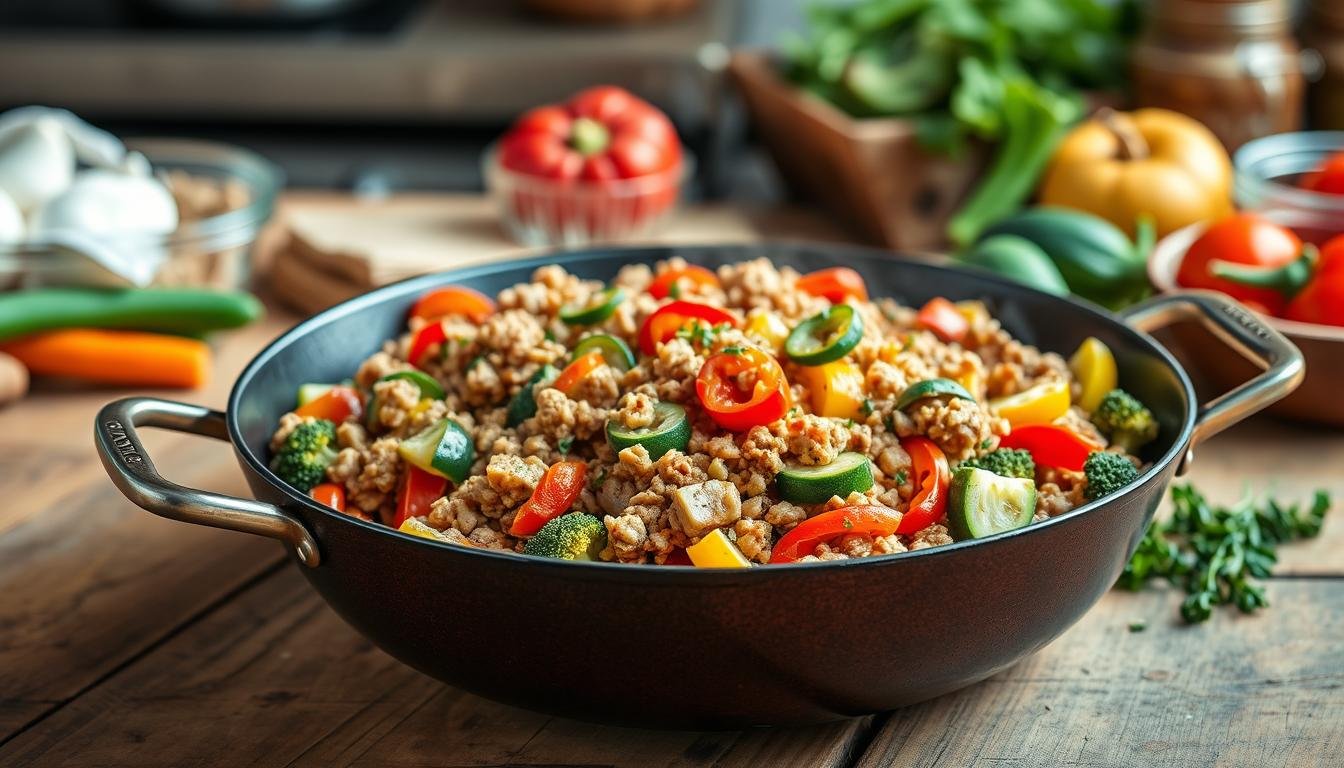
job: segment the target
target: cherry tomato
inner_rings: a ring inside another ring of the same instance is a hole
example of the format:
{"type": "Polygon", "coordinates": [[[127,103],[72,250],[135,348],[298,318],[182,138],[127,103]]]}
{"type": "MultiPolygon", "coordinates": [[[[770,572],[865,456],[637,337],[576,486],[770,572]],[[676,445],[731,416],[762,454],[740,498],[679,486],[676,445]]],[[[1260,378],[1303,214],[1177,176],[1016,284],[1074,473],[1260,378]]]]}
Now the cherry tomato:
{"type": "Polygon", "coordinates": [[[941,519],[945,513],[951,478],[950,466],[945,454],[937,445],[927,438],[918,435],[901,439],[902,448],[911,456],[914,486],[917,490],[895,532],[904,535],[916,533],[941,519]]]}
{"type": "Polygon", "coordinates": [[[1245,285],[1211,274],[1209,262],[1220,261],[1260,268],[1277,268],[1296,260],[1302,252],[1303,242],[1290,230],[1251,213],[1239,213],[1210,226],[1190,248],[1182,260],[1175,281],[1183,287],[1209,289],[1219,291],[1241,301],[1256,304],[1275,315],[1282,314],[1286,299],[1280,292],[1270,288],[1245,285]]]}
{"type": "Polygon", "coordinates": [[[682,327],[694,321],[700,321],[712,327],[725,323],[733,327],[739,326],[736,317],[721,309],[689,301],[677,300],[663,306],[647,317],[640,329],[638,338],[640,350],[647,355],[655,354],[657,345],[673,337],[682,327]]]}
{"type": "Polygon", "coordinates": [[[718,287],[720,282],[716,274],[711,270],[695,265],[687,265],[680,268],[667,269],[659,273],[647,290],[655,299],[663,299],[675,293],[674,298],[679,298],[682,286],[688,283],[700,286],[709,286],[718,287]]]}
{"type": "Polygon", "coordinates": [[[411,309],[410,317],[428,320],[436,320],[449,315],[462,315],[479,324],[496,311],[496,303],[484,294],[469,288],[460,286],[448,286],[425,293],[411,309]]]}
{"type": "Polygon", "coordinates": [[[587,465],[580,461],[567,460],[558,462],[547,469],[530,498],[518,511],[510,528],[510,534],[514,536],[530,536],[535,534],[550,520],[568,511],[577,500],[585,484],[587,465]]]}
{"type": "Polygon", "coordinates": [[[934,333],[945,342],[957,342],[963,339],[969,330],[969,322],[951,301],[942,297],[936,297],[925,304],[917,314],[916,321],[919,326],[934,333]]]}
{"type": "Polygon", "coordinates": [[[1344,152],[1338,152],[1331,155],[1314,171],[1305,175],[1302,179],[1300,185],[1303,189],[1326,194],[1344,194],[1344,152]]]}
{"type": "Polygon", "coordinates": [[[775,421],[784,415],[789,405],[789,387],[783,371],[773,356],[753,347],[747,347],[738,352],[725,352],[713,355],[706,360],[696,378],[696,388],[699,399],[707,414],[722,428],[738,432],[775,421]]]}
{"type": "Polygon", "coordinates": [[[844,507],[817,515],[802,522],[781,537],[772,550],[770,563],[774,564],[794,562],[813,553],[819,544],[850,534],[861,534],[878,538],[897,532],[903,521],[901,513],[886,507],[877,505],[857,505],[844,507]]]}
{"type": "Polygon", "coordinates": [[[329,420],[339,425],[348,418],[360,419],[363,414],[363,400],[361,394],[352,387],[337,385],[318,397],[295,410],[297,416],[329,420]]]}
{"type": "Polygon", "coordinates": [[[826,298],[834,303],[841,303],[847,298],[853,298],[863,301],[868,299],[866,285],[861,275],[856,271],[847,267],[835,267],[816,271],[803,276],[796,283],[797,288],[809,294],[826,298]]]}

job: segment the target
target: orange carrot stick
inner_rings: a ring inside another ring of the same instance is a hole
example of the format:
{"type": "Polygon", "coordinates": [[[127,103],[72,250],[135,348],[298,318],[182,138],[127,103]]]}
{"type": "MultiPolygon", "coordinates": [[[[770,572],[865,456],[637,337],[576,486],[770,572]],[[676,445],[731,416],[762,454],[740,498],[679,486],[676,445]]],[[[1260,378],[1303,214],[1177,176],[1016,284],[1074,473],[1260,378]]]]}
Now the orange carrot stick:
{"type": "Polygon", "coordinates": [[[18,359],[35,375],[62,376],[109,384],[193,388],[201,387],[208,377],[210,357],[208,345],[200,340],[157,334],[129,331],[82,329],[66,329],[30,336],[0,344],[0,350],[18,359]]]}

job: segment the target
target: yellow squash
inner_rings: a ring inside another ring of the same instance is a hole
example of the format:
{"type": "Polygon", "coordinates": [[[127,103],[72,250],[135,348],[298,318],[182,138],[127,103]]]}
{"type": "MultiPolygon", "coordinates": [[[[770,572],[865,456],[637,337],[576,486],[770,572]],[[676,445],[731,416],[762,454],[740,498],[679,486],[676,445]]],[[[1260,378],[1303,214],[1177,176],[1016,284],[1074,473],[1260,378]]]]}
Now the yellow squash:
{"type": "Polygon", "coordinates": [[[716,529],[697,543],[686,548],[686,553],[695,567],[716,568],[750,568],[750,563],[741,552],[726,536],[721,529],[716,529]]]}
{"type": "Polygon", "coordinates": [[[1142,109],[1128,114],[1104,110],[1071,131],[1059,145],[1039,191],[1042,204],[1084,210],[1108,220],[1134,236],[1136,221],[1145,213],[1153,218],[1159,237],[1198,221],[1221,219],[1231,211],[1232,165],[1224,148],[1212,132],[1193,118],[1163,109],[1142,109]]]}

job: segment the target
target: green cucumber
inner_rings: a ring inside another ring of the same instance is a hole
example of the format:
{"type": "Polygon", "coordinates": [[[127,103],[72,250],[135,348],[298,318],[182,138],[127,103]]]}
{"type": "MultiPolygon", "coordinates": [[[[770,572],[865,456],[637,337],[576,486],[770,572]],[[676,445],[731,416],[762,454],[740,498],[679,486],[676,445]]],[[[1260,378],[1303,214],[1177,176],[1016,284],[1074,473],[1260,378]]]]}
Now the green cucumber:
{"type": "Polygon", "coordinates": [[[613,368],[623,373],[633,368],[636,362],[633,352],[627,344],[619,338],[606,334],[596,334],[580,340],[573,350],[571,360],[577,359],[590,351],[599,350],[607,364],[613,368]]]}
{"type": "Polygon", "coordinates": [[[559,317],[565,324],[584,326],[597,324],[607,319],[614,313],[616,308],[625,298],[624,290],[617,286],[611,286],[593,295],[585,305],[566,305],[561,307],[559,311],[559,317]]]}
{"type": "Polygon", "coordinates": [[[987,470],[963,466],[954,471],[948,499],[947,516],[950,530],[957,539],[980,538],[1026,526],[1032,521],[1035,512],[1037,491],[1033,479],[1003,477],[987,470]]]}
{"type": "Polygon", "coordinates": [[[537,406],[535,399],[535,390],[548,385],[559,375],[559,371],[555,366],[548,364],[540,369],[522,386],[509,403],[506,418],[506,427],[515,427],[536,414],[537,406]]]}
{"type": "Polygon", "coordinates": [[[1067,296],[1070,292],[1069,286],[1054,263],[1044,251],[1034,243],[1016,235],[999,234],[982,240],[960,255],[960,262],[987,270],[1054,295],[1067,296]]]}
{"type": "Polygon", "coordinates": [[[791,331],[785,342],[785,352],[793,361],[802,365],[815,366],[835,361],[843,357],[856,347],[863,336],[864,328],[862,318],[850,304],[837,304],[814,316],[807,318],[791,331]]]}
{"type": "Polygon", "coordinates": [[[975,398],[959,383],[953,380],[944,378],[937,378],[917,382],[906,388],[898,399],[896,405],[897,410],[902,410],[917,401],[929,397],[945,397],[965,399],[974,402],[975,398]]]}
{"type": "Polygon", "coordinates": [[[997,235],[1014,235],[1031,241],[1048,256],[1074,293],[1100,303],[1108,303],[1119,297],[1131,295],[1146,285],[1146,260],[1148,255],[1151,224],[1140,224],[1140,243],[1136,246],[1123,231],[1110,222],[1088,213],[1053,207],[1037,207],[1007,218],[985,229],[981,235],[982,239],[997,235]]]}
{"type": "Polygon", "coordinates": [[[336,386],[329,383],[305,383],[300,386],[297,392],[297,405],[301,407],[324,395],[336,386]]]}
{"type": "Polygon", "coordinates": [[[871,462],[865,455],[854,452],[845,452],[836,457],[831,463],[823,466],[787,466],[778,472],[775,479],[780,496],[786,501],[803,504],[815,504],[824,503],[834,496],[845,498],[851,493],[865,491],[872,487],[874,480],[871,462]]]}
{"type": "Polygon", "coordinates": [[[419,390],[421,399],[427,399],[440,400],[444,398],[446,393],[440,384],[426,373],[416,370],[406,370],[392,373],[382,377],[377,381],[407,380],[416,385],[419,390]]]}
{"type": "Polygon", "coordinates": [[[691,435],[690,423],[684,408],[674,403],[660,401],[654,407],[655,414],[653,424],[648,427],[633,429],[624,429],[614,417],[608,420],[606,427],[607,439],[616,452],[635,445],[643,445],[652,460],[656,460],[672,449],[685,451],[691,435]]]}
{"type": "Polygon", "coordinates": [[[10,292],[0,295],[0,341],[54,329],[80,327],[157,331],[188,335],[193,335],[245,325],[261,317],[264,309],[256,298],[246,293],[177,288],[117,289],[40,288],[10,292]]]}
{"type": "Polygon", "coordinates": [[[398,447],[398,452],[405,461],[423,470],[452,480],[460,484],[467,476],[474,461],[474,446],[471,438],[464,428],[454,420],[445,418],[419,433],[402,441],[398,447]]]}

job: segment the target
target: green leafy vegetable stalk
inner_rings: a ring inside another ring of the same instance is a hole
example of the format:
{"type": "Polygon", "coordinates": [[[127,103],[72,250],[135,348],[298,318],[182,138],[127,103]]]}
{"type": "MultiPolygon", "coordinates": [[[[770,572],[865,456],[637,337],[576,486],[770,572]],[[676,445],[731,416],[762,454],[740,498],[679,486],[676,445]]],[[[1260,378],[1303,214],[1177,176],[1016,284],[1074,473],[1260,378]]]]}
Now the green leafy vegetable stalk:
{"type": "Polygon", "coordinates": [[[1250,495],[1230,507],[1214,507],[1191,485],[1172,487],[1173,513],[1169,521],[1153,521],[1116,585],[1127,590],[1140,590],[1151,578],[1164,578],[1187,593],[1179,612],[1189,624],[1206,621],[1216,605],[1234,605],[1246,614],[1269,604],[1263,587],[1254,580],[1268,577],[1277,561],[1276,545],[1296,539],[1317,536],[1331,503],[1328,492],[1317,490],[1309,506],[1283,505],[1271,498],[1258,505],[1250,495]]]}

